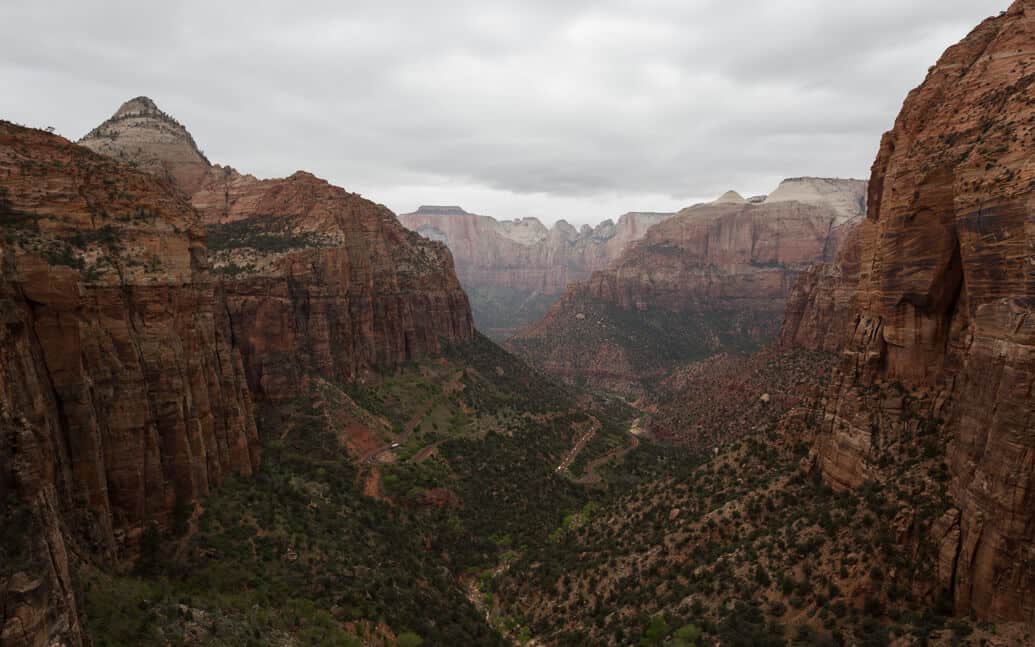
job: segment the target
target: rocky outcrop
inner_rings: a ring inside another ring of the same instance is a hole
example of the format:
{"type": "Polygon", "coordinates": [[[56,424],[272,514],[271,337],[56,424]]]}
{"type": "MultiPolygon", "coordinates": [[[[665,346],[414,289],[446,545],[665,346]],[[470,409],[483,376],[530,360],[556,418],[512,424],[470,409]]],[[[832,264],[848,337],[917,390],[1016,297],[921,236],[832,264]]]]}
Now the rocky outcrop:
{"type": "Polygon", "coordinates": [[[867,182],[863,180],[818,178],[814,177],[800,177],[783,180],[777,189],[765,198],[764,203],[795,202],[831,208],[840,216],[836,224],[840,225],[858,216],[866,211],[867,191],[867,182]]]}
{"type": "Polygon", "coordinates": [[[828,389],[810,463],[835,487],[848,488],[892,477],[881,473],[879,455],[891,447],[911,441],[926,430],[948,441],[946,456],[954,505],[937,525],[938,576],[960,613],[971,612],[984,619],[1035,622],[1035,359],[1035,226],[1035,100],[1035,1],[1020,0],[999,16],[986,21],[943,55],[921,86],[909,95],[893,129],[882,140],[870,181],[868,222],[836,266],[808,274],[784,331],[784,339],[815,347],[840,346],[844,358],[828,389]]]}
{"type": "Polygon", "coordinates": [[[633,244],[608,270],[595,273],[589,280],[571,287],[542,321],[521,331],[507,344],[510,348],[545,370],[569,380],[588,380],[598,385],[625,390],[647,379],[659,377],[678,365],[724,351],[750,350],[777,332],[786,299],[798,275],[814,263],[832,259],[839,245],[856,221],[844,221],[837,208],[786,201],[752,203],[730,199],[694,206],[651,228],[643,239],[633,244]]]}
{"type": "Polygon", "coordinates": [[[0,491],[5,550],[11,551],[0,569],[0,589],[4,621],[0,631],[2,644],[48,644],[57,639],[79,645],[81,638],[67,558],[70,543],[77,554],[112,563],[132,556],[140,534],[151,522],[166,526],[176,505],[202,496],[231,474],[250,475],[260,463],[257,436],[241,357],[234,346],[224,301],[210,279],[198,216],[165,181],[108,160],[54,136],[0,122],[0,218],[4,226],[0,252],[0,491]]]}
{"type": "Polygon", "coordinates": [[[137,97],[124,103],[113,116],[82,138],[80,144],[98,153],[125,162],[156,175],[170,179],[188,195],[193,194],[201,185],[209,171],[211,165],[184,126],[158,108],[149,97],[137,97]]]}
{"type": "Polygon", "coordinates": [[[389,210],[301,171],[284,180],[235,180],[228,183],[227,200],[211,206],[207,187],[194,200],[211,223],[207,238],[215,271],[221,275],[231,327],[244,356],[249,383],[257,394],[272,400],[296,397],[304,376],[312,374],[341,381],[352,380],[371,367],[390,366],[441,351],[441,341],[465,341],[475,333],[467,298],[456,277],[448,248],[405,229],[389,210]]]}
{"type": "MultiPolygon", "coordinates": [[[[302,171],[283,179],[261,180],[226,166],[209,165],[206,159],[203,167],[194,165],[191,172],[168,175],[187,194],[206,226],[206,241],[225,302],[231,333],[241,349],[251,390],[259,397],[276,400],[297,396],[306,374],[347,381],[376,366],[389,366],[441,351],[441,342],[471,339],[473,327],[468,299],[457,281],[449,251],[441,243],[428,241],[404,228],[389,210],[302,171]]],[[[144,97],[127,102],[114,117],[81,141],[119,159],[130,159],[159,175],[176,166],[184,149],[166,145],[170,123],[179,128],[176,140],[196,149],[191,135],[144,97]],[[133,136],[104,137],[112,129],[129,129],[133,136]]]]}
{"type": "Polygon", "coordinates": [[[583,226],[579,231],[562,219],[549,229],[536,218],[506,221],[468,213],[459,207],[424,206],[413,213],[400,215],[400,222],[429,239],[447,243],[454,257],[459,280],[471,296],[477,326],[498,340],[509,337],[517,328],[538,319],[569,284],[586,279],[595,271],[606,268],[632,242],[642,237],[650,227],[674,214],[637,212],[623,215],[615,222],[607,220],[595,227],[583,226]]]}

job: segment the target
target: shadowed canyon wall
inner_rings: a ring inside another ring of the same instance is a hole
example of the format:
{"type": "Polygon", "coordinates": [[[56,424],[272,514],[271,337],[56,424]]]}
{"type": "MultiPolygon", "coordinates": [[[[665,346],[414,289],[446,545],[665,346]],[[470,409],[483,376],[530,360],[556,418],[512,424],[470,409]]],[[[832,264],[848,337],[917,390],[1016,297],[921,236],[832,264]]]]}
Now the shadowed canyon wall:
{"type": "Polygon", "coordinates": [[[38,644],[60,636],[76,644],[80,639],[65,553],[68,541],[105,560],[116,561],[130,554],[147,522],[166,524],[177,501],[201,497],[231,473],[250,475],[259,465],[258,441],[240,354],[233,346],[225,304],[207,272],[203,235],[196,213],[174,193],[166,181],[112,162],[52,135],[0,123],[0,215],[3,219],[0,355],[0,402],[3,431],[0,460],[5,533],[16,533],[12,544],[22,548],[17,557],[5,564],[3,644],[38,644]]]}

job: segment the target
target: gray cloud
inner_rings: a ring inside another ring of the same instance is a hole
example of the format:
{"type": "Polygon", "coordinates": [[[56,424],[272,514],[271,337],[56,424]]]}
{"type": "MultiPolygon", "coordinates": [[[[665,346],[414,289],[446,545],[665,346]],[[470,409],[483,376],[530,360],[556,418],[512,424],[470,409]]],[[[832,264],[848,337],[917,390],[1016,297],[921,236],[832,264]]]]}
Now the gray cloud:
{"type": "Polygon", "coordinates": [[[302,167],[403,211],[423,202],[460,202],[472,210],[507,217],[527,215],[593,222],[631,209],[668,209],[736,187],[744,193],[767,192],[780,177],[805,174],[866,177],[881,133],[890,126],[907,91],[918,83],[943,50],[984,18],[1006,8],[1008,0],[733,1],[729,0],[503,0],[419,2],[352,0],[348,2],[163,2],[6,0],[0,7],[0,33],[6,54],[0,62],[0,117],[39,126],[51,125],[74,140],[111,114],[124,99],[145,93],[187,125],[211,159],[263,176],[282,176],[302,167]]]}

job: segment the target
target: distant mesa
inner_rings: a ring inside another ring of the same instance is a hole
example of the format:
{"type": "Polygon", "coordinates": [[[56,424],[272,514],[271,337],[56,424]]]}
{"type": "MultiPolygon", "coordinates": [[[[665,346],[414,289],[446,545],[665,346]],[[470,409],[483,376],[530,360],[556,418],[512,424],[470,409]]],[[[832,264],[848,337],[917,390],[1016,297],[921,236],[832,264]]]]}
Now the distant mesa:
{"type": "Polygon", "coordinates": [[[459,215],[470,215],[461,206],[445,206],[425,205],[419,207],[415,213],[426,215],[436,215],[440,216],[459,215]]]}
{"type": "Polygon", "coordinates": [[[675,214],[649,211],[627,213],[616,220],[608,219],[595,226],[581,225],[578,229],[562,218],[549,227],[534,217],[501,220],[468,212],[458,206],[424,205],[414,212],[398,216],[403,225],[429,239],[446,243],[453,255],[458,276],[471,299],[475,320],[479,329],[498,340],[506,339],[518,328],[541,318],[569,284],[586,279],[595,271],[605,268],[622,253],[628,244],[643,237],[650,227],[669,218],[675,214]]]}
{"type": "Polygon", "coordinates": [[[814,263],[832,260],[853,226],[865,213],[866,181],[792,177],[766,198],[748,201],[732,189],[713,203],[694,205],[650,228],[601,270],[570,287],[539,322],[520,328],[507,342],[508,349],[562,380],[637,394],[646,382],[663,375],[674,366],[724,352],[741,352],[767,343],[776,333],[788,294],[797,277],[814,263]]]}

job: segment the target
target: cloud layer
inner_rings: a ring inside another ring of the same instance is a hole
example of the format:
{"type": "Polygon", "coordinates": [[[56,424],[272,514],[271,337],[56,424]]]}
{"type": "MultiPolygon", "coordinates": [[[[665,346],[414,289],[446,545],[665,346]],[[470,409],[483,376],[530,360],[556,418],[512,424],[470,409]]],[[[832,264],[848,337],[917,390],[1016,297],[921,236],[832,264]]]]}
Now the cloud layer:
{"type": "Polygon", "coordinates": [[[6,0],[0,7],[0,34],[6,49],[0,64],[0,117],[37,126],[51,125],[74,140],[107,117],[127,98],[145,93],[187,126],[211,159],[263,176],[282,176],[302,167],[404,212],[423,203],[456,203],[489,215],[593,222],[630,210],[671,210],[733,187],[746,194],[770,191],[782,177],[801,175],[866,177],[882,132],[889,128],[908,90],[918,84],[942,51],[984,18],[1006,8],[1008,0],[749,1],[745,0],[509,0],[402,2],[364,0],[279,3],[240,0],[163,2],[6,0]]]}

